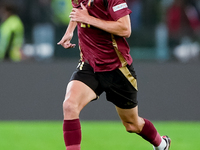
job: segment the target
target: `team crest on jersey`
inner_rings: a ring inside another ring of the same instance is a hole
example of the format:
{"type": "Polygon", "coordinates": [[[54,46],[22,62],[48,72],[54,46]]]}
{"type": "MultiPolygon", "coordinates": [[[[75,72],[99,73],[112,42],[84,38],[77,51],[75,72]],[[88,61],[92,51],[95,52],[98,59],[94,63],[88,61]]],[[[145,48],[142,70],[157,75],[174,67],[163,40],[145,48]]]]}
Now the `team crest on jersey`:
{"type": "Polygon", "coordinates": [[[74,3],[78,5],[79,4],[78,0],[73,0],[74,3]]]}

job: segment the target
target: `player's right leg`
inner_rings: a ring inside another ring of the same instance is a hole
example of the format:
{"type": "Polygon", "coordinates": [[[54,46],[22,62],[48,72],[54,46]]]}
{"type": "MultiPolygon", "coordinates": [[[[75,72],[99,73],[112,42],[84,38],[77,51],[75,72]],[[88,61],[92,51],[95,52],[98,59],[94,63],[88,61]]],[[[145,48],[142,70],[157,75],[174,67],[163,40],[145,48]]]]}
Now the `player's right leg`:
{"type": "Polygon", "coordinates": [[[67,150],[80,150],[81,136],[81,127],[79,117],[79,115],[82,109],[92,100],[96,98],[96,95],[94,91],[84,83],[80,81],[74,80],[72,80],[68,85],[67,87],[65,99],[63,103],[63,108],[64,120],[63,127],[64,139],[66,147],[67,150]]]}

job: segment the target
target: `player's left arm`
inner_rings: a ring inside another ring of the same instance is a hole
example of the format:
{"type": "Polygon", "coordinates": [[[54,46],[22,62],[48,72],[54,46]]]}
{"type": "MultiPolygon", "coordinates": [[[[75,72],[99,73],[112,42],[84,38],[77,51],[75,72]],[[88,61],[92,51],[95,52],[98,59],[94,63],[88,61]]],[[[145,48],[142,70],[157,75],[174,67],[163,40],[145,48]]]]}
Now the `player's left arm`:
{"type": "Polygon", "coordinates": [[[116,35],[128,38],[131,34],[131,24],[130,17],[131,16],[127,15],[121,18],[116,21],[107,21],[97,18],[94,17],[90,15],[89,14],[86,7],[81,3],[81,5],[82,9],[78,9],[74,8],[70,14],[70,18],[74,21],[82,23],[90,24],[91,25],[98,28],[110,33],[116,35]]]}
{"type": "Polygon", "coordinates": [[[73,48],[77,45],[71,43],[71,39],[73,38],[73,33],[77,25],[77,22],[74,22],[70,20],[70,22],[64,35],[61,40],[56,44],[60,45],[64,46],[63,47],[67,49],[72,48],[73,48]]]}

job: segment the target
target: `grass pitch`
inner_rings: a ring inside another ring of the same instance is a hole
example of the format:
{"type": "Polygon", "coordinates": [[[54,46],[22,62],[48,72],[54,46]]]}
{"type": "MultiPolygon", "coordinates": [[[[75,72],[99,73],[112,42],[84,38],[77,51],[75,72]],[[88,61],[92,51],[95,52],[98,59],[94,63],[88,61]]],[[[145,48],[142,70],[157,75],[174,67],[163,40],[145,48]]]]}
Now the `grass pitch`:
{"type": "MultiPolygon", "coordinates": [[[[65,150],[63,139],[62,126],[62,122],[58,121],[52,122],[39,122],[41,121],[33,122],[34,121],[26,122],[14,122],[16,121],[6,122],[2,121],[0,124],[0,150],[61,150],[65,150]]],[[[140,137],[135,134],[131,134],[126,132],[121,122],[96,122],[82,121],[82,135],[83,137],[81,146],[83,150],[151,150],[153,149],[151,145],[140,137]]],[[[200,141],[199,143],[200,135],[200,122],[153,122],[155,126],[161,135],[167,134],[172,140],[171,150],[200,150],[200,141]]]]}

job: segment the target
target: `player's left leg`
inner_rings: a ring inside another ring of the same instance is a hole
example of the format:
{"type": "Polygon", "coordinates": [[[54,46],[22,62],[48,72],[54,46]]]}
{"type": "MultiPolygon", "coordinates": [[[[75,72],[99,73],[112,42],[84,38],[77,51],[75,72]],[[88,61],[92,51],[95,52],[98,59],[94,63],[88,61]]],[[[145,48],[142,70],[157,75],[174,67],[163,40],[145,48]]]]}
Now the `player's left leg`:
{"type": "Polygon", "coordinates": [[[155,150],[167,150],[170,148],[166,149],[167,145],[168,147],[166,140],[161,137],[154,126],[149,120],[142,118],[138,116],[138,107],[136,106],[135,108],[129,109],[122,109],[118,107],[116,107],[116,109],[121,119],[123,124],[125,127],[127,131],[127,132],[132,133],[136,133],[149,142],[154,146],[155,150]]]}
{"type": "Polygon", "coordinates": [[[143,128],[145,123],[144,119],[139,117],[138,114],[138,107],[136,106],[135,108],[129,109],[122,109],[116,106],[116,109],[118,114],[121,119],[123,124],[125,127],[127,132],[132,133],[139,133],[141,132],[143,128]]]}
{"type": "Polygon", "coordinates": [[[67,87],[65,99],[63,103],[63,108],[64,120],[63,127],[64,139],[67,150],[80,150],[81,141],[82,137],[81,132],[81,126],[79,118],[79,115],[82,109],[91,101],[97,98],[97,95],[100,95],[102,90],[101,91],[99,87],[98,89],[98,82],[96,79],[93,69],[89,64],[83,62],[79,62],[78,68],[73,74],[67,87]]]}
{"type": "Polygon", "coordinates": [[[81,140],[82,137],[81,132],[81,126],[79,118],[79,115],[81,111],[89,102],[95,98],[96,98],[96,95],[92,89],[82,82],[81,81],[73,80],[74,81],[70,81],[67,87],[67,89],[65,99],[63,103],[63,110],[64,118],[63,127],[64,139],[66,147],[67,150],[80,150],[81,140]]]}

